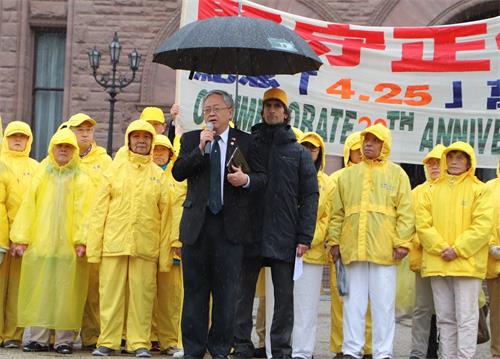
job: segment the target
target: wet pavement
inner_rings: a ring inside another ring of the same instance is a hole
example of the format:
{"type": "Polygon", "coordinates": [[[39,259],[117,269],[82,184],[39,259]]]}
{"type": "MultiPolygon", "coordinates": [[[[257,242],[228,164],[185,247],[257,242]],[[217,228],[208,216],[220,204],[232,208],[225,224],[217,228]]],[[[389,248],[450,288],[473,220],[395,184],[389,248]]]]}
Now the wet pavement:
{"type": "MultiPolygon", "coordinates": [[[[330,302],[328,296],[323,296],[320,306],[319,317],[319,324],[317,338],[316,349],[314,355],[314,359],[332,359],[334,355],[329,352],[330,318],[329,309],[330,311],[330,302]]],[[[411,344],[411,319],[400,319],[397,323],[394,347],[394,358],[408,358],[411,344]]],[[[23,353],[20,349],[11,350],[0,348],[0,358],[29,358],[58,357],[81,358],[86,358],[91,357],[91,353],[79,350],[75,350],[74,355],[62,355],[54,352],[46,353],[23,353]]],[[[489,342],[478,346],[477,352],[475,358],[480,359],[490,359],[489,342]]],[[[159,353],[153,353],[153,357],[161,357],[159,353]]],[[[133,357],[133,355],[120,355],[124,357],[133,357]]],[[[162,358],[167,356],[161,355],[162,358]]],[[[205,359],[209,358],[208,354],[205,359]]]]}

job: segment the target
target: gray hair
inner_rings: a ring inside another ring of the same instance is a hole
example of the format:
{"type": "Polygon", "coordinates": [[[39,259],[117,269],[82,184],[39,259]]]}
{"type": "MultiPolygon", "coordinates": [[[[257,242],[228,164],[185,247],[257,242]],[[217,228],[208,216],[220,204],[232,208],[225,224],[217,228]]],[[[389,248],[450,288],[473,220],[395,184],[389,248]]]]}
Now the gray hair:
{"type": "Polygon", "coordinates": [[[234,106],[234,102],[232,96],[226,92],[222,90],[210,90],[204,97],[202,101],[202,107],[204,107],[206,99],[210,96],[213,95],[219,95],[223,97],[223,100],[225,104],[228,108],[233,108],[234,106]]]}

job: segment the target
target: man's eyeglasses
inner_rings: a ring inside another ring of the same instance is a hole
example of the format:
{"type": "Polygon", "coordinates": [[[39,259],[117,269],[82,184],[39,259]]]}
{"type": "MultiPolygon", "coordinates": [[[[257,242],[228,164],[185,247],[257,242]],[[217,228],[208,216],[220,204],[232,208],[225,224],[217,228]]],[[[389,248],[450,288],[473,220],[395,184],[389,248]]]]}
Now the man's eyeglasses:
{"type": "Polygon", "coordinates": [[[221,111],[225,109],[228,109],[229,107],[208,107],[203,109],[203,114],[208,115],[212,112],[215,114],[217,114],[221,111]]]}

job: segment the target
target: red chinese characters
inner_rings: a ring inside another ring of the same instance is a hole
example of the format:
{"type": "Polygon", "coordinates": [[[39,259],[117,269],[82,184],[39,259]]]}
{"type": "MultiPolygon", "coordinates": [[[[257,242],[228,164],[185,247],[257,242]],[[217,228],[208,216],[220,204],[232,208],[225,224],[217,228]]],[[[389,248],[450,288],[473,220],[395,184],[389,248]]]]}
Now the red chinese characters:
{"type": "MultiPolygon", "coordinates": [[[[199,0],[198,15],[198,19],[201,20],[217,16],[238,16],[238,1],[230,0],[199,0]]],[[[260,9],[243,4],[242,9],[242,15],[246,17],[259,18],[281,23],[282,20],[280,15],[262,10],[260,9]]]]}
{"type": "Polygon", "coordinates": [[[487,23],[469,24],[451,26],[425,27],[413,28],[394,28],[394,39],[427,39],[432,40],[433,46],[433,54],[432,59],[424,59],[424,45],[423,41],[404,43],[402,46],[402,55],[401,60],[392,61],[392,72],[455,72],[486,71],[490,70],[490,59],[471,59],[457,60],[457,53],[462,51],[481,50],[485,50],[485,40],[465,40],[462,38],[471,37],[477,35],[483,35],[487,33],[487,23]]]}
{"type": "Polygon", "coordinates": [[[344,24],[330,24],[324,27],[314,25],[297,21],[295,31],[306,40],[319,56],[330,53],[332,48],[326,45],[331,43],[335,47],[340,47],[342,51],[340,55],[326,55],[328,62],[333,66],[356,66],[360,64],[361,50],[363,48],[382,50],[385,49],[384,35],[383,31],[360,30],[352,29],[350,25],[344,24]]]}

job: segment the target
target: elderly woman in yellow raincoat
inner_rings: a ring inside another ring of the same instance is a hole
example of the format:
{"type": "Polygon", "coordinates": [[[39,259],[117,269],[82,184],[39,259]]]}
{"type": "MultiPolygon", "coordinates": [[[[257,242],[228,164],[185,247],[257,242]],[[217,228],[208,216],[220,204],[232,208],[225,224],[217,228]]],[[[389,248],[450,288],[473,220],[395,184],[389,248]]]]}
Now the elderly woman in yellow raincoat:
{"type": "MultiPolygon", "coordinates": [[[[343,358],[342,350],[343,334],[343,301],[338,291],[336,277],[336,271],[335,264],[331,262],[330,269],[330,284],[331,308],[330,351],[337,354],[335,358],[343,358]]],[[[330,177],[336,187],[338,178],[344,169],[352,166],[362,161],[361,148],[361,132],[352,132],[346,139],[343,150],[343,157],[344,167],[332,173],[330,177]]],[[[365,345],[363,349],[365,355],[371,355],[372,351],[371,343],[372,339],[372,325],[370,309],[369,307],[366,316],[365,345]]]]}
{"type": "Polygon", "coordinates": [[[326,155],[323,139],[317,133],[307,132],[299,139],[299,143],[308,149],[314,162],[317,173],[319,192],[319,198],[316,225],[313,240],[310,247],[303,256],[303,273],[294,283],[294,320],[292,338],[292,358],[310,359],[313,355],[315,344],[318,312],[320,297],[323,268],[328,262],[328,252],[325,246],[327,237],[331,211],[331,198],[333,194],[334,186],[328,175],[324,171],[326,155]]]}
{"type": "MultiPolygon", "coordinates": [[[[103,180],[103,173],[112,162],[111,157],[107,154],[105,149],[97,145],[94,139],[94,129],[97,122],[88,115],[83,113],[79,113],[72,115],[65,125],[72,130],[77,139],[79,150],[79,154],[81,161],[81,168],[90,176],[93,188],[92,195],[94,197],[100,184],[103,180]]],[[[82,323],[81,334],[80,332],[83,347],[88,348],[95,347],[100,332],[99,317],[99,264],[89,264],[89,285],[82,323]]],[[[95,198],[92,198],[92,203],[95,198]]]]}
{"type": "Polygon", "coordinates": [[[391,133],[385,126],[379,124],[366,128],[361,135],[363,161],[356,165],[346,168],[339,176],[334,198],[329,243],[334,261],[341,260],[346,269],[348,294],[344,296],[343,317],[343,355],[361,359],[363,354],[365,321],[369,300],[373,324],[373,335],[372,340],[373,356],[377,358],[392,357],[395,328],[396,265],[408,252],[414,232],[414,212],[412,206],[409,178],[402,168],[388,160],[391,147],[391,133]]]}
{"type": "MultiPolygon", "coordinates": [[[[30,127],[27,123],[19,121],[11,121],[5,129],[0,156],[0,160],[6,164],[12,172],[16,179],[15,186],[12,190],[17,191],[17,195],[21,201],[23,193],[28,190],[32,178],[38,166],[38,162],[29,157],[33,140],[33,136],[30,127]]],[[[0,326],[0,337],[3,341],[4,348],[18,348],[22,340],[23,330],[17,326],[17,310],[19,281],[21,269],[21,258],[16,256],[9,256],[6,260],[6,262],[0,273],[6,291],[5,295],[0,297],[0,306],[5,309],[5,315],[0,317],[4,321],[0,326]]],[[[17,212],[20,202],[12,209],[14,217],[17,212]]]]}
{"type": "Polygon", "coordinates": [[[100,190],[93,208],[89,231],[88,261],[92,263],[101,263],[100,274],[100,309],[101,331],[93,356],[107,356],[120,348],[126,312],[127,313],[126,334],[127,351],[135,353],[137,357],[149,357],[150,339],[153,306],[157,289],[156,283],[158,263],[166,253],[166,249],[169,233],[167,225],[168,211],[168,189],[164,173],[153,161],[153,146],[156,133],[153,127],[147,121],[135,120],[128,126],[125,137],[125,144],[128,149],[126,158],[114,161],[105,173],[106,180],[100,190]],[[128,292],[128,305],[126,308],[125,299],[128,292]]]}
{"type": "Polygon", "coordinates": [[[490,345],[493,358],[500,359],[500,160],[497,165],[497,177],[487,182],[487,188],[491,191],[492,201],[494,207],[493,220],[493,231],[490,243],[490,249],[487,272],[487,283],[489,295],[490,309],[490,319],[491,341],[490,345]]]}
{"type": "Polygon", "coordinates": [[[163,256],[159,266],[162,270],[158,272],[157,281],[158,288],[153,317],[153,336],[156,335],[163,354],[172,355],[182,349],[182,337],[180,331],[180,322],[182,309],[183,291],[181,257],[181,250],[182,244],[179,239],[179,226],[182,214],[182,204],[186,196],[187,186],[186,181],[178,182],[174,179],[171,172],[176,156],[174,148],[168,138],[163,135],[156,135],[153,155],[155,163],[163,169],[169,190],[169,204],[168,227],[171,232],[166,250],[168,256],[163,256]]]}
{"type": "Polygon", "coordinates": [[[485,277],[487,267],[489,243],[491,236],[493,213],[490,197],[485,185],[474,176],[476,161],[474,150],[469,144],[462,142],[454,142],[443,152],[440,164],[441,176],[431,187],[427,188],[417,208],[417,229],[418,237],[423,247],[422,267],[421,272],[423,278],[430,277],[437,320],[437,327],[440,334],[440,351],[442,359],[473,358],[476,347],[479,314],[478,305],[481,282],[485,277]]]}
{"type": "Polygon", "coordinates": [[[18,323],[19,327],[31,327],[30,343],[23,348],[24,351],[48,351],[50,329],[55,329],[55,348],[57,352],[64,354],[72,353],[74,330],[80,329],[88,282],[88,266],[85,257],[85,232],[83,226],[85,216],[88,212],[89,196],[88,177],[79,166],[78,146],[74,134],[67,128],[55,133],[49,144],[48,157],[39,168],[33,178],[15,219],[11,232],[11,241],[16,245],[15,250],[18,255],[23,255],[19,288],[18,323]]]}

